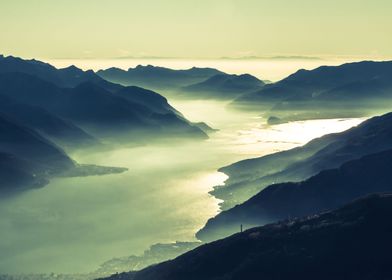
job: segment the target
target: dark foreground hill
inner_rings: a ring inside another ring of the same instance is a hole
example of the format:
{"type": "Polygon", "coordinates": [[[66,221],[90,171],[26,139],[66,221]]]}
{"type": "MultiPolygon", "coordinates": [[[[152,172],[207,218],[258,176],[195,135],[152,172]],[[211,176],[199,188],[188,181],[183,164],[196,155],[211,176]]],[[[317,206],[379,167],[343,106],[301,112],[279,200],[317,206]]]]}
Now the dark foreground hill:
{"type": "Polygon", "coordinates": [[[359,280],[392,279],[392,259],[390,255],[392,248],[392,222],[390,218],[392,214],[392,195],[373,195],[354,202],[337,210],[320,214],[305,218],[280,222],[252,229],[212,243],[204,245],[177,258],[145,269],[141,271],[113,275],[108,279],[151,280],[218,280],[269,279],[355,279],[359,280]]]}
{"type": "Polygon", "coordinates": [[[295,183],[282,183],[269,186],[247,201],[228,210],[222,212],[215,217],[209,220],[203,229],[196,234],[202,240],[212,240],[229,235],[237,231],[241,224],[247,228],[286,219],[315,214],[322,211],[338,208],[350,201],[370,193],[392,192],[392,149],[378,153],[369,155],[356,160],[350,161],[335,169],[325,170],[303,182],[295,183]]]}

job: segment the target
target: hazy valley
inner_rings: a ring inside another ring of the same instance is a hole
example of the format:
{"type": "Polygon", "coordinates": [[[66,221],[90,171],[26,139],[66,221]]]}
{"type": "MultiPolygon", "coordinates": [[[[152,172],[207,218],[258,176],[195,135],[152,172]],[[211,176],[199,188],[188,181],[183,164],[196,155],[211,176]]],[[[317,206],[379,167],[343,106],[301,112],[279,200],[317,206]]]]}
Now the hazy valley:
{"type": "MultiPolygon", "coordinates": [[[[288,82],[267,83],[251,75],[232,75],[210,68],[193,68],[182,70],[140,65],[127,71],[113,68],[103,71],[83,71],[75,66],[59,69],[43,62],[3,56],[0,60],[0,128],[3,134],[0,139],[1,221],[2,237],[1,241],[0,270],[3,279],[91,279],[108,276],[117,272],[135,271],[178,256],[203,244],[239,232],[241,227],[245,229],[287,219],[295,219],[340,207],[356,198],[375,192],[390,192],[388,170],[390,156],[390,114],[371,119],[374,114],[388,112],[388,103],[382,102],[388,95],[377,95],[373,98],[382,105],[366,110],[357,105],[358,112],[349,110],[341,114],[314,105],[307,82],[295,82],[297,89],[288,88],[294,100],[300,91],[311,105],[299,106],[296,102],[282,114],[273,107],[282,105],[282,98],[262,100],[255,110],[255,103],[233,106],[242,98],[272,89],[288,82]],[[365,175],[355,180],[349,178],[351,173],[365,175]],[[374,166],[381,166],[373,172],[367,172],[374,166]],[[368,184],[379,177],[379,184],[368,184]],[[276,114],[276,122],[271,121],[271,114],[276,114]]],[[[127,279],[156,279],[157,272],[164,279],[184,279],[168,263],[134,273],[112,276],[127,279]]],[[[355,83],[347,77],[331,81],[329,75],[321,73],[317,85],[310,85],[311,90],[355,83]]],[[[364,69],[370,90],[374,89],[373,76],[389,77],[389,69],[375,62],[369,71],[364,69]]],[[[340,102],[345,92],[331,94],[332,102],[340,102]]],[[[389,92],[389,83],[381,87],[380,92],[389,92]]],[[[237,246],[228,239],[228,251],[237,246]]],[[[190,256],[207,247],[202,247],[184,256],[190,256]]],[[[347,65],[330,68],[338,72],[347,65]]],[[[203,268],[206,273],[213,272],[213,268],[203,268]]],[[[363,64],[351,64],[354,69],[363,64]]]]}

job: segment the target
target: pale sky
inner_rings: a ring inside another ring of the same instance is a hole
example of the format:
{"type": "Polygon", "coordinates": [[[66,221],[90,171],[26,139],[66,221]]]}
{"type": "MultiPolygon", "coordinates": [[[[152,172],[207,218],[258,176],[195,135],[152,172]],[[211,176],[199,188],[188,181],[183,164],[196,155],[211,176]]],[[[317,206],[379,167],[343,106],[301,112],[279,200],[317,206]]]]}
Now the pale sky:
{"type": "Polygon", "coordinates": [[[313,56],[347,56],[392,58],[392,0],[185,0],[0,0],[0,53],[27,57],[48,58],[109,58],[133,56],[204,58],[288,55],[313,56]]]}

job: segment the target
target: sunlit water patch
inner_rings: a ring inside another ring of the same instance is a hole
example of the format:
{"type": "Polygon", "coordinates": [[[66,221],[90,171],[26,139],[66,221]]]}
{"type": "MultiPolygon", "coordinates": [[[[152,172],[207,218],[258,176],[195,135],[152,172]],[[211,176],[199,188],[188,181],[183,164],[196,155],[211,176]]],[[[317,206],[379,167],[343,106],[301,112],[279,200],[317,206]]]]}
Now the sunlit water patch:
{"type": "Polygon", "coordinates": [[[154,145],[95,152],[71,154],[77,162],[126,167],[130,170],[122,174],[92,177],[54,179],[46,187],[24,193],[7,200],[3,200],[0,205],[0,273],[59,272],[87,272],[95,270],[101,263],[112,258],[141,253],[151,245],[159,242],[190,241],[195,240],[194,234],[207,220],[218,212],[218,201],[208,194],[213,186],[223,184],[227,176],[216,171],[220,167],[242,159],[253,157],[300,145],[315,137],[331,132],[341,131],[359,123],[361,119],[339,120],[319,120],[290,123],[270,127],[265,124],[265,120],[251,114],[227,111],[221,102],[212,101],[208,102],[174,101],[174,105],[188,117],[194,121],[203,121],[220,130],[207,141],[173,143],[169,145],[154,145]]]}

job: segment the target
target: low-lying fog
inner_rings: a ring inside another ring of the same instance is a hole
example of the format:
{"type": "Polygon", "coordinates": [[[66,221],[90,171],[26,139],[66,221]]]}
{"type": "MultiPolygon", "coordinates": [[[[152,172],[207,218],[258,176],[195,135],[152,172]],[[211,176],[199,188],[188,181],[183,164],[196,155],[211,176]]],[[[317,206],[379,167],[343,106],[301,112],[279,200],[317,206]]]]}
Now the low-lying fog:
{"type": "Polygon", "coordinates": [[[193,121],[204,121],[221,131],[210,135],[210,140],[202,142],[173,143],[114,150],[72,154],[73,158],[79,162],[103,165],[129,167],[129,172],[117,175],[77,178],[63,178],[54,180],[44,188],[27,192],[1,202],[0,207],[0,272],[5,273],[58,272],[69,273],[93,271],[103,262],[112,258],[141,253],[151,245],[159,242],[192,241],[195,233],[208,219],[218,212],[218,201],[207,193],[215,185],[220,184],[227,178],[224,174],[216,172],[218,168],[239,160],[293,147],[302,144],[315,137],[331,132],[341,131],[359,123],[360,119],[340,120],[324,120],[297,122],[270,127],[263,125],[266,121],[252,114],[225,111],[223,102],[213,101],[176,101],[172,104],[193,121]]]}

